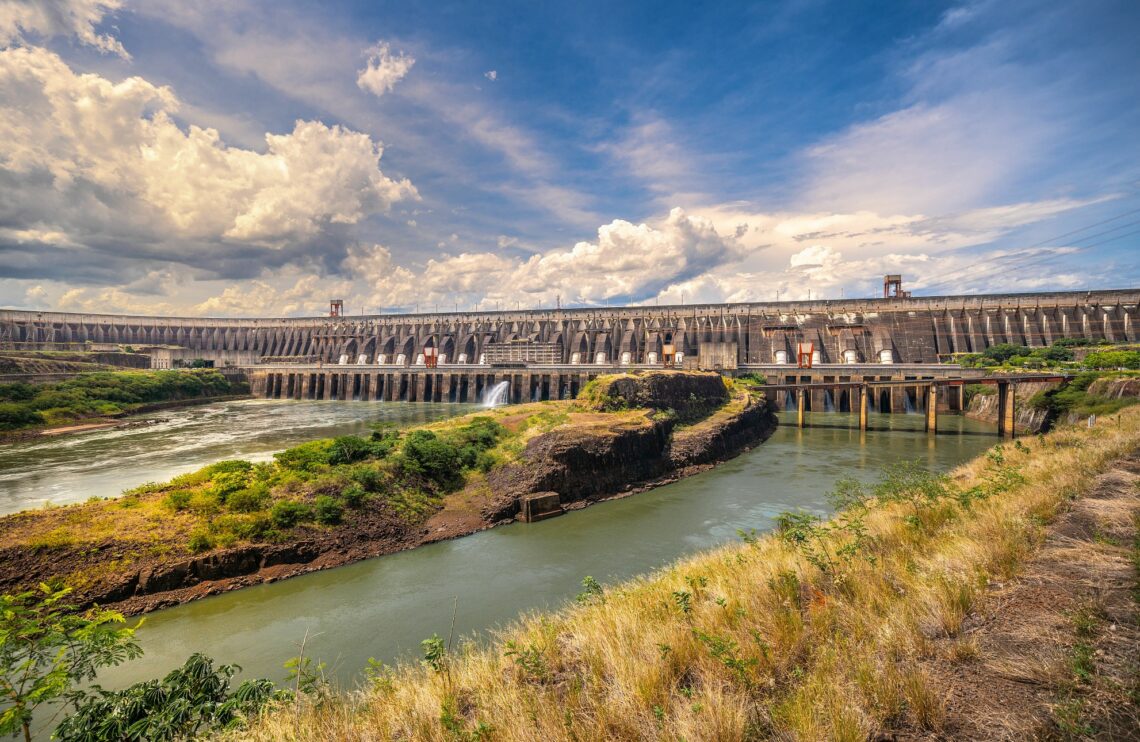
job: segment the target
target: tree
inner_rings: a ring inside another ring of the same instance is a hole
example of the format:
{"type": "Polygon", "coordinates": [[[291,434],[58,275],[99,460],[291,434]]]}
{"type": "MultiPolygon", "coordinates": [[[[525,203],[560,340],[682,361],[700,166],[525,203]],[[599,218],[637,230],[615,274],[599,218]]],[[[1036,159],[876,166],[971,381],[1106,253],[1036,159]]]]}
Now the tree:
{"type": "Polygon", "coordinates": [[[78,699],[76,713],[66,718],[56,730],[55,737],[64,742],[108,742],[120,740],[147,740],[151,742],[170,740],[194,739],[203,734],[233,728],[259,712],[268,702],[290,698],[289,691],[276,690],[272,681],[262,679],[245,681],[231,691],[231,679],[241,669],[235,665],[223,665],[215,669],[212,658],[196,653],[191,656],[182,667],[172,671],[164,679],[141,682],[119,691],[108,691],[98,687],[78,699]]]}
{"type": "Polygon", "coordinates": [[[100,668],[116,665],[141,655],[142,651],[134,639],[135,627],[126,626],[121,613],[95,608],[81,613],[63,602],[71,589],[54,589],[42,584],[39,591],[0,596],[0,735],[23,733],[25,742],[31,742],[31,723],[36,709],[45,703],[59,699],[74,700],[73,685],[94,679],[100,668]]]}

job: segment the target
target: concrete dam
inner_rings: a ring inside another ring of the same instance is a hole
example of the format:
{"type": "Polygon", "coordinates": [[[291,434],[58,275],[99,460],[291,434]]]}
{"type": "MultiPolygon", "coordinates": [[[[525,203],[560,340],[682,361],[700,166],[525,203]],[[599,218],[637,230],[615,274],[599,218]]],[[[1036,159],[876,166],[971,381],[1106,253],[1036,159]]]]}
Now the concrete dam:
{"type": "Polygon", "coordinates": [[[1140,289],[1102,291],[781,302],[376,315],[302,318],[181,318],[0,310],[0,347],[32,349],[127,346],[150,355],[152,368],[171,368],[197,358],[245,370],[257,396],[290,398],[473,401],[501,380],[511,382],[511,401],[557,398],[574,394],[589,378],[616,370],[670,366],[738,373],[757,370],[784,383],[803,381],[805,372],[818,381],[925,379],[944,377],[952,367],[938,367],[957,353],[979,352],[998,343],[1041,347],[1065,337],[1136,343],[1140,289]],[[805,348],[809,348],[811,372],[796,367],[805,348]]]}

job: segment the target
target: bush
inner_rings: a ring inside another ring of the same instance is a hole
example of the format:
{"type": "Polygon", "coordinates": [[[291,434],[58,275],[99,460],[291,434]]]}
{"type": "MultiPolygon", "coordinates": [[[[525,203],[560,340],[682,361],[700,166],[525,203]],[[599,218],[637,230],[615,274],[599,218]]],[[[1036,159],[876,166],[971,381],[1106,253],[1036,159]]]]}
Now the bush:
{"type": "Polygon", "coordinates": [[[366,458],[372,453],[372,447],[370,442],[357,436],[341,436],[332,440],[327,455],[327,464],[334,465],[351,464],[366,458]]]}
{"type": "Polygon", "coordinates": [[[341,499],[347,507],[354,509],[360,508],[364,503],[368,496],[367,491],[358,484],[351,484],[341,493],[341,499]]]}
{"type": "Polygon", "coordinates": [[[315,499],[313,507],[313,511],[316,521],[323,525],[334,525],[338,524],[342,521],[344,509],[343,505],[332,497],[323,495],[315,499]]]}
{"type": "Polygon", "coordinates": [[[189,550],[193,553],[201,553],[209,550],[214,547],[214,542],[210,534],[207,530],[200,528],[191,533],[188,543],[189,550]]]}
{"type": "Polygon", "coordinates": [[[172,491],[167,495],[164,501],[167,506],[176,511],[181,511],[188,508],[192,495],[190,491],[181,489],[172,491]]]}
{"type": "Polygon", "coordinates": [[[0,430],[13,430],[43,423],[43,419],[40,413],[22,404],[14,402],[0,402],[0,430]]]}
{"type": "Polygon", "coordinates": [[[213,477],[211,491],[220,503],[225,503],[230,495],[246,488],[248,480],[245,472],[232,471],[218,474],[213,477]]]}
{"type": "Polygon", "coordinates": [[[76,712],[65,718],[55,732],[52,739],[69,740],[167,740],[204,738],[209,732],[222,732],[240,727],[245,720],[256,717],[266,705],[275,700],[286,700],[290,694],[276,689],[270,680],[246,680],[234,689],[230,680],[241,669],[235,665],[223,665],[216,669],[211,658],[195,653],[180,667],[161,679],[137,683],[125,689],[108,691],[98,686],[78,693],[75,699],[76,712]]]}
{"type": "Polygon", "coordinates": [[[269,489],[265,484],[259,483],[234,492],[228,496],[226,503],[230,510],[239,513],[250,513],[262,510],[266,505],[269,499],[269,489]]]}
{"type": "Polygon", "coordinates": [[[1048,348],[1035,349],[1032,354],[1034,356],[1050,362],[1062,362],[1071,361],[1075,358],[1073,352],[1066,347],[1058,344],[1055,344],[1048,348]]]}
{"type": "Polygon", "coordinates": [[[312,518],[312,509],[307,505],[298,501],[285,500],[275,503],[270,512],[271,521],[278,528],[291,528],[299,523],[312,518]]]}
{"type": "Polygon", "coordinates": [[[1082,363],[1086,368],[1101,369],[1140,369],[1140,351],[1096,351],[1088,354],[1082,363]]]}
{"type": "Polygon", "coordinates": [[[363,464],[352,467],[348,472],[348,476],[351,481],[367,492],[377,492],[382,489],[384,482],[384,476],[382,472],[374,466],[366,464],[363,464]]]}
{"type": "Polygon", "coordinates": [[[400,465],[405,472],[423,476],[444,488],[451,488],[460,482],[461,463],[459,449],[454,445],[440,438],[430,431],[422,430],[415,430],[408,435],[404,443],[400,465]]]}
{"type": "Polygon", "coordinates": [[[1015,356],[1024,356],[1029,354],[1029,349],[1024,346],[1018,346],[1007,343],[1001,343],[990,347],[984,350],[982,355],[999,363],[1007,361],[1015,356]]]}
{"type": "Polygon", "coordinates": [[[316,471],[328,466],[331,451],[333,444],[333,440],[318,440],[299,445],[275,454],[274,457],[283,468],[311,472],[316,471]]]}
{"type": "Polygon", "coordinates": [[[37,387],[31,384],[24,382],[18,382],[9,384],[0,384],[0,401],[10,401],[17,402],[30,400],[36,396],[37,387]]]}

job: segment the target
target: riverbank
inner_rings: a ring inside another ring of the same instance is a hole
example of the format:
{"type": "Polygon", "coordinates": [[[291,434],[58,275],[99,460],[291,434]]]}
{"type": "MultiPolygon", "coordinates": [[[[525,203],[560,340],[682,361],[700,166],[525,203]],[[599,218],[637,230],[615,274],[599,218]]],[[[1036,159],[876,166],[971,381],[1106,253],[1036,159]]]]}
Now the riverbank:
{"type": "Polygon", "coordinates": [[[897,469],[871,491],[839,486],[851,508],[829,523],[788,517],[781,532],[701,554],[642,579],[606,588],[588,586],[577,607],[528,617],[504,630],[489,648],[458,642],[430,666],[413,663],[378,670],[364,690],[278,708],[235,737],[252,740],[493,738],[498,739],[741,739],[753,737],[824,739],[1077,736],[1111,736],[1136,729],[1136,640],[1137,536],[1140,411],[1132,407],[1092,426],[1060,429],[1032,441],[997,447],[943,478],[897,469]]]}
{"type": "Polygon", "coordinates": [[[16,431],[0,432],[0,443],[12,443],[46,437],[64,436],[97,430],[126,427],[142,427],[153,423],[154,419],[136,419],[141,416],[155,413],[204,405],[242,400],[253,398],[247,393],[242,394],[210,396],[159,403],[142,405],[110,417],[85,418],[83,423],[50,427],[41,427],[16,431]]]}
{"type": "Polygon", "coordinates": [[[165,370],[161,371],[103,371],[81,374],[65,381],[37,384],[22,382],[0,384],[0,442],[26,440],[46,432],[88,429],[79,426],[110,426],[123,417],[180,407],[185,405],[245,398],[250,390],[244,381],[233,381],[215,370],[165,370]]]}
{"type": "Polygon", "coordinates": [[[707,466],[713,458],[731,456],[772,433],[776,420],[765,404],[741,388],[731,394],[717,375],[669,374],[675,380],[704,385],[704,390],[678,389],[670,409],[634,407],[602,412],[581,402],[552,402],[500,408],[406,431],[379,430],[369,439],[350,436],[305,444],[278,454],[274,463],[223,462],[163,484],[145,485],[117,499],[18,514],[0,520],[0,589],[11,592],[42,581],[61,581],[75,587],[79,602],[111,603],[131,615],[224,591],[351,562],[481,530],[517,517],[520,499],[535,492],[524,473],[545,472],[545,490],[556,487],[567,508],[631,493],[707,466]],[[692,399],[710,404],[695,415],[685,409],[692,399]]]}

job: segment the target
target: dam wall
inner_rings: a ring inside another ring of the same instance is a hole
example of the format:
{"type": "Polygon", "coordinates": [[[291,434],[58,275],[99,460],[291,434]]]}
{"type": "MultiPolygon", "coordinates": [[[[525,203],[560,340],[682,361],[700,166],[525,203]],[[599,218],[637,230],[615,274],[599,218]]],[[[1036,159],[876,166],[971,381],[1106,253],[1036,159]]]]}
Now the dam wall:
{"type": "Polygon", "coordinates": [[[79,343],[129,345],[137,349],[181,348],[200,353],[221,365],[324,363],[415,367],[434,352],[440,364],[485,365],[516,363],[527,365],[662,365],[671,345],[679,366],[696,367],[705,347],[710,360],[699,367],[723,370],[757,364],[795,364],[799,343],[812,343],[815,364],[932,364],[958,353],[978,352],[999,343],[1044,347],[1063,337],[1136,343],[1140,289],[1103,291],[790,302],[652,306],[468,313],[444,313],[302,318],[185,318],[0,310],[0,348],[42,347],[79,343]]]}

